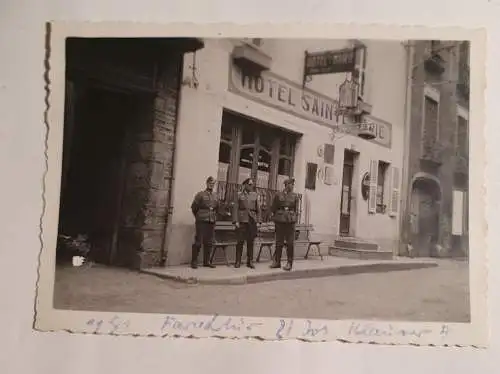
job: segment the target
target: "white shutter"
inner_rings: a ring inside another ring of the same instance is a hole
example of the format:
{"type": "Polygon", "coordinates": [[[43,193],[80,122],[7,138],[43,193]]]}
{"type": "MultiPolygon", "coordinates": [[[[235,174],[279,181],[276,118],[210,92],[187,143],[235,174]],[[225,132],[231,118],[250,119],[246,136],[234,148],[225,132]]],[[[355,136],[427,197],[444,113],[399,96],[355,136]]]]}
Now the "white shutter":
{"type": "Polygon", "coordinates": [[[399,210],[400,194],[400,172],[399,168],[395,167],[391,167],[391,185],[389,207],[389,216],[393,217],[397,216],[399,210]]]}
{"type": "Polygon", "coordinates": [[[463,235],[464,222],[463,217],[464,219],[464,191],[454,190],[453,193],[453,200],[452,205],[453,203],[452,214],[452,235],[463,235]]]}
{"type": "Polygon", "coordinates": [[[371,160],[370,163],[370,186],[368,204],[368,211],[373,214],[376,213],[377,190],[378,174],[378,160],[371,160]]]}
{"type": "Polygon", "coordinates": [[[334,184],[334,168],[330,166],[325,166],[324,182],[326,185],[330,185],[334,184]]]}

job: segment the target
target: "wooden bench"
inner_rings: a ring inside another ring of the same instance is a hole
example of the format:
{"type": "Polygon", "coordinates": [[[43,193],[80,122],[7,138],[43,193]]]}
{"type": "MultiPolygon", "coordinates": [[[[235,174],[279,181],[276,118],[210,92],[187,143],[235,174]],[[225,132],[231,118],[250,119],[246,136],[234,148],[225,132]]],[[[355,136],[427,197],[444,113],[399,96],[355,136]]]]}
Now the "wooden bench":
{"type": "MultiPolygon", "coordinates": [[[[232,247],[237,245],[237,236],[235,228],[231,221],[220,221],[216,223],[215,232],[215,238],[211,255],[210,256],[210,261],[212,264],[217,251],[222,251],[226,265],[230,266],[226,248],[232,247]]],[[[273,247],[275,244],[275,227],[273,222],[269,222],[265,223],[262,223],[258,231],[255,243],[258,248],[257,254],[255,262],[259,263],[264,249],[268,249],[270,260],[274,257],[273,247]]],[[[314,230],[312,225],[297,224],[296,228],[295,239],[298,240],[302,233],[305,233],[306,238],[307,248],[304,258],[308,259],[310,251],[315,247],[319,256],[323,261],[323,256],[320,247],[321,241],[317,240],[311,240],[310,233],[314,230]]]]}
{"type": "MultiPolygon", "coordinates": [[[[260,262],[261,253],[264,248],[268,248],[270,259],[274,259],[274,253],[271,248],[275,245],[275,228],[274,223],[270,222],[271,223],[266,223],[261,225],[259,232],[259,241],[260,243],[258,252],[257,257],[255,261],[260,262]]],[[[301,230],[301,225],[296,225],[295,237],[296,241],[299,238],[301,230]]]]}
{"type": "MultiPolygon", "coordinates": [[[[212,251],[210,258],[210,262],[212,263],[217,251],[222,251],[223,253],[226,265],[230,266],[227,254],[227,247],[236,246],[237,242],[237,236],[235,228],[232,222],[224,221],[216,222],[215,233],[215,238],[212,251]]],[[[256,239],[256,241],[259,247],[256,262],[260,261],[261,254],[263,249],[268,248],[271,259],[273,255],[272,248],[275,242],[274,223],[263,223],[259,228],[256,239]]]]}

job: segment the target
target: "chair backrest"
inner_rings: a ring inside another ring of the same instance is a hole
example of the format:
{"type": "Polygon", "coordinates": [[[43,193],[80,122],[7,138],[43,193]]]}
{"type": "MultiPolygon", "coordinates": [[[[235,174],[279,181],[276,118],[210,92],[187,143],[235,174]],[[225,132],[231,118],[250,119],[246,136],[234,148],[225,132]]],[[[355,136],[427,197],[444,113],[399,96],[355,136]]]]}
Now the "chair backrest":
{"type": "Polygon", "coordinates": [[[233,224],[230,222],[217,222],[215,228],[215,240],[219,242],[232,242],[236,240],[236,231],[233,224]]]}

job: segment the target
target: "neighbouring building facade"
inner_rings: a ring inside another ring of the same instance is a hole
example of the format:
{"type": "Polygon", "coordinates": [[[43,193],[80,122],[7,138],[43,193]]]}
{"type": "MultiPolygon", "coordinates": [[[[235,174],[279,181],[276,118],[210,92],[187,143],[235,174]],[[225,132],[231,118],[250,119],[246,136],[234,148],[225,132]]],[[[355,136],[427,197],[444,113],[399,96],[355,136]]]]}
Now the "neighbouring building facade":
{"type": "MultiPolygon", "coordinates": [[[[354,238],[376,244],[379,251],[394,254],[399,250],[401,184],[404,147],[405,108],[408,59],[405,44],[397,41],[243,39],[207,39],[203,49],[185,55],[175,138],[175,152],[170,214],[161,243],[156,248],[168,265],[186,264],[190,259],[194,230],[194,220],[189,208],[195,193],[204,188],[206,176],[212,175],[217,178],[217,192],[222,204],[230,204],[242,181],[249,176],[254,178],[265,211],[274,193],[282,188],[284,179],[293,175],[296,181],[295,189],[301,196],[301,222],[314,226],[313,235],[323,241],[326,251],[339,237],[354,238]],[[306,53],[320,56],[323,51],[344,51],[347,55],[337,54],[339,71],[326,74],[304,76],[306,53]],[[362,127],[350,116],[339,115],[339,89],[345,81],[352,82],[353,78],[358,82],[356,118],[362,118],[362,127]],[[333,131],[339,124],[345,132],[333,131]],[[350,60],[349,51],[354,51],[354,58],[350,60]],[[350,71],[342,65],[352,65],[350,71]]],[[[227,216],[221,215],[220,220],[231,220],[227,216]]],[[[299,248],[296,256],[304,256],[299,248]]]]}
{"type": "Polygon", "coordinates": [[[409,86],[411,91],[411,106],[409,114],[409,130],[407,138],[407,173],[403,179],[403,192],[404,197],[402,220],[402,240],[399,254],[417,256],[468,256],[468,200],[469,68],[469,43],[454,41],[419,41],[410,43],[409,47],[413,56],[412,73],[409,86]]]}

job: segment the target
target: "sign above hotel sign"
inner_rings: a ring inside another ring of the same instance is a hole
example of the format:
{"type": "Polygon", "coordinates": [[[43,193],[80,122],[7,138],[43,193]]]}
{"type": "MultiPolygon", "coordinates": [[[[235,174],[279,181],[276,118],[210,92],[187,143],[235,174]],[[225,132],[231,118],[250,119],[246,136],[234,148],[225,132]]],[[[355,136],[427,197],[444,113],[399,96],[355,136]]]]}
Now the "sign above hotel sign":
{"type": "Polygon", "coordinates": [[[346,72],[352,72],[355,67],[355,59],[356,53],[354,48],[340,50],[310,53],[306,52],[305,61],[305,68],[304,75],[307,76],[322,74],[328,74],[346,72]]]}
{"type": "Polygon", "coordinates": [[[270,72],[263,72],[261,76],[247,76],[242,74],[240,70],[233,66],[230,68],[229,87],[229,91],[273,108],[284,111],[301,118],[329,127],[334,127],[337,125],[335,112],[337,108],[337,101],[326,96],[308,89],[305,89],[300,85],[278,76],[270,72]]]}

